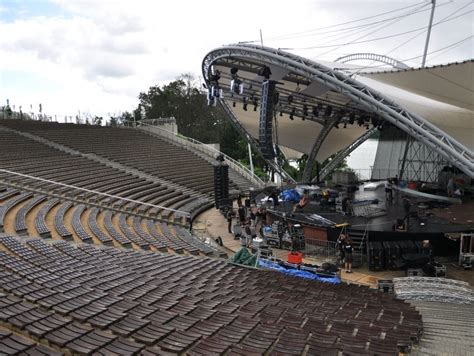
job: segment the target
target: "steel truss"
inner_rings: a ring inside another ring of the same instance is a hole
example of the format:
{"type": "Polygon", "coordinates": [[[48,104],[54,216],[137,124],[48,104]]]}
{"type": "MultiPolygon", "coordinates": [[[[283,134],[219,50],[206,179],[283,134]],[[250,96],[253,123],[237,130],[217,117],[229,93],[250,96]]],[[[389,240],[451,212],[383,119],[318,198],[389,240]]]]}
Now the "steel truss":
{"type": "MultiPolygon", "coordinates": [[[[220,98],[219,102],[224,110],[227,114],[231,121],[234,127],[250,144],[255,151],[259,153],[261,157],[264,157],[259,144],[247,131],[242,125],[237,118],[228,103],[224,99],[220,98]]],[[[277,172],[285,179],[290,182],[295,182],[293,178],[277,164],[276,160],[268,160],[264,160],[269,164],[272,169],[277,172]]]]}
{"type": "MultiPolygon", "coordinates": [[[[320,180],[323,181],[342,161],[352,152],[364,142],[371,137],[377,132],[377,127],[372,127],[352,143],[350,145],[336,153],[336,155],[324,166],[322,168],[319,175],[320,180]]],[[[316,177],[312,180],[315,181],[316,177]]]]}
{"type": "Polygon", "coordinates": [[[261,46],[236,44],[215,49],[206,55],[202,64],[203,77],[209,84],[209,73],[212,65],[222,58],[245,58],[259,62],[273,64],[285,68],[293,73],[307,77],[324,85],[336,92],[341,93],[368,110],[375,113],[390,123],[406,132],[415,139],[420,141],[441,155],[454,165],[470,176],[474,178],[474,167],[473,152],[449,135],[419,115],[410,112],[387,97],[340,72],[335,71],[316,62],[276,49],[261,46]]]}
{"type": "Polygon", "coordinates": [[[399,160],[399,178],[427,182],[437,182],[439,172],[448,164],[446,160],[436,152],[430,149],[420,142],[409,138],[406,143],[406,153],[403,158],[399,160]]]}
{"type": "Polygon", "coordinates": [[[316,159],[317,154],[324,141],[334,126],[334,121],[328,121],[323,127],[314,143],[306,163],[303,174],[302,179],[303,182],[307,182],[311,180],[311,175],[314,163],[316,159]]]}
{"type": "Polygon", "coordinates": [[[351,61],[362,60],[370,60],[378,62],[387,64],[397,69],[408,69],[409,66],[402,62],[390,57],[383,55],[371,53],[356,53],[351,55],[342,56],[336,59],[335,62],[346,63],[351,61]]]}

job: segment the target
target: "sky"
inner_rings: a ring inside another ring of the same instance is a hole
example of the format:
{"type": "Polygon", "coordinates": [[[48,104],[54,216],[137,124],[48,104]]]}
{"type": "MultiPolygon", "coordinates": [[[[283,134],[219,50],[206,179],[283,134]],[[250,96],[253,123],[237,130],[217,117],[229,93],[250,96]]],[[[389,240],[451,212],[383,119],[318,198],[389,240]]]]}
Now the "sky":
{"type": "MultiPolygon", "coordinates": [[[[430,0],[344,0],[283,0],[264,1],[250,0],[233,1],[219,0],[128,1],[92,0],[0,0],[0,107],[8,101],[17,111],[20,105],[23,112],[38,112],[40,102],[44,113],[62,121],[77,114],[109,117],[137,107],[139,93],[147,91],[150,86],[167,84],[183,73],[191,73],[198,79],[201,75],[201,63],[206,53],[222,45],[248,41],[260,42],[260,31],[265,46],[285,49],[296,54],[313,59],[332,60],[347,54],[366,52],[388,55],[415,67],[420,67],[431,6],[430,0]]],[[[432,65],[460,61],[473,58],[474,1],[437,0],[427,60],[427,65],[432,65]]]]}

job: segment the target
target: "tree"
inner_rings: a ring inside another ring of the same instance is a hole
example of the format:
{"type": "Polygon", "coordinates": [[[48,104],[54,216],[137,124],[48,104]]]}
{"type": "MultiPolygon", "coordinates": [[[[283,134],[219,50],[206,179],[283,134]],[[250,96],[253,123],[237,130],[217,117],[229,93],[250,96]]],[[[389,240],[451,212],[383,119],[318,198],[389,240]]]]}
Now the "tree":
{"type": "Polygon", "coordinates": [[[95,125],[100,126],[102,125],[103,117],[95,116],[92,120],[92,124],[95,125]]]}

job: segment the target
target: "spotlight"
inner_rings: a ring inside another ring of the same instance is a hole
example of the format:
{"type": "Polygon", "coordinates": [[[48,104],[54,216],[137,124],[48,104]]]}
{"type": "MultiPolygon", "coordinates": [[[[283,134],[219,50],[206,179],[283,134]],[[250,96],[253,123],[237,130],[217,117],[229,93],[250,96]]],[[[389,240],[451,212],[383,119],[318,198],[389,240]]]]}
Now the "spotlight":
{"type": "Polygon", "coordinates": [[[349,124],[353,125],[355,120],[355,115],[352,111],[349,116],[349,124]]]}
{"type": "Polygon", "coordinates": [[[289,120],[294,120],[294,115],[296,111],[295,107],[294,109],[293,107],[289,117],[291,119],[289,120]]]}
{"type": "Polygon", "coordinates": [[[332,113],[332,106],[328,106],[330,105],[326,106],[325,111],[325,116],[330,117],[332,113]]]}
{"type": "Polygon", "coordinates": [[[279,101],[279,96],[280,96],[279,92],[275,92],[273,100],[274,100],[274,105],[277,105],[279,101]]]}
{"type": "Polygon", "coordinates": [[[258,75],[262,76],[266,79],[269,79],[272,73],[270,68],[267,66],[262,66],[258,72],[258,75]]]}
{"type": "Polygon", "coordinates": [[[215,82],[217,84],[221,77],[220,72],[219,70],[216,70],[214,74],[211,75],[209,79],[210,79],[211,82],[215,82]]]}

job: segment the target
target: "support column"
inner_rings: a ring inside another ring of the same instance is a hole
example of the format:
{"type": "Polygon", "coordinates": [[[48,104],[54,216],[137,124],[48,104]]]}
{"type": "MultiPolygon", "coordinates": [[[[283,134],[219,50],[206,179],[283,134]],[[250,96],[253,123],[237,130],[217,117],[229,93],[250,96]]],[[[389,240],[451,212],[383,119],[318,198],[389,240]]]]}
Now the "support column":
{"type": "Polygon", "coordinates": [[[309,182],[312,177],[311,176],[312,171],[314,163],[315,163],[317,154],[321,148],[322,144],[333,127],[335,123],[333,120],[328,119],[325,125],[323,125],[322,129],[319,134],[314,143],[310,153],[308,157],[302,177],[302,182],[309,182]]]}

